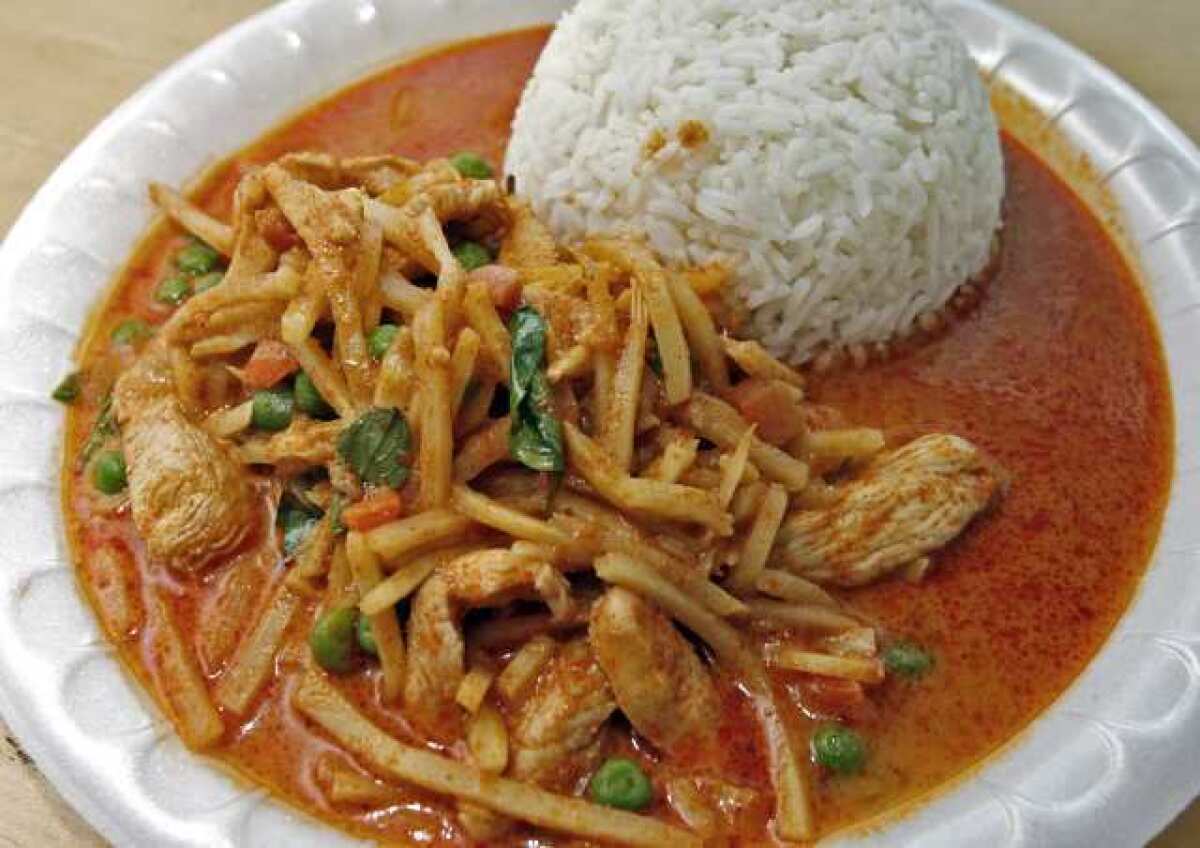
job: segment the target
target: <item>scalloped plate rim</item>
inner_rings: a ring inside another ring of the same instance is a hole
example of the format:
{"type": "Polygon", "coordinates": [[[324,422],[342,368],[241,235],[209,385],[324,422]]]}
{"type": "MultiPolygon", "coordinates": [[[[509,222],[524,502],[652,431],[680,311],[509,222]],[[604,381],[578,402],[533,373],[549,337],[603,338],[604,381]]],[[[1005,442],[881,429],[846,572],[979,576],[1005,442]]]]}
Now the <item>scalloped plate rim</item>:
{"type": "MultiPolygon", "coordinates": [[[[45,240],[43,217],[79,176],[95,163],[95,154],[146,107],[164,94],[173,82],[215,60],[219,61],[240,36],[287,21],[299,20],[320,6],[318,0],[290,0],[252,15],[191,52],[154,77],[101,121],[55,170],[28,203],[0,246],[0,294],[6,306],[12,306],[12,277],[19,261],[45,240]]],[[[115,844],[137,844],[133,835],[146,832],[147,823],[136,811],[105,803],[103,795],[75,765],[79,751],[62,750],[34,715],[34,703],[21,704],[21,686],[0,681],[0,714],[56,788],[98,831],[115,844]]],[[[981,9],[1008,33],[1015,33],[1057,53],[1065,67],[1072,66],[1134,108],[1142,121],[1190,168],[1193,176],[1200,182],[1200,151],[1184,132],[1126,81],[1088,55],[1020,15],[983,0],[942,0],[938,5],[981,9]]],[[[1092,669],[1103,664],[1132,614],[1139,609],[1156,577],[1155,568],[1164,551],[1156,550],[1141,587],[1114,631],[1086,669],[1061,695],[1011,742],[972,771],[970,777],[951,786],[896,822],[926,830],[918,821],[926,813],[956,812],[960,816],[971,809],[953,809],[968,787],[987,790],[997,763],[1027,745],[1031,733],[1051,718],[1068,714],[1063,705],[1092,669]]],[[[1200,790],[1200,775],[1192,774],[1192,785],[1185,792],[1151,802],[1144,797],[1134,813],[1139,819],[1134,828],[1147,839],[1173,819],[1200,790]]],[[[1170,502],[1178,501],[1182,487],[1200,488],[1200,481],[1175,474],[1170,502]]],[[[0,669],[10,675],[20,674],[10,648],[0,646],[0,669]]],[[[1200,729],[1200,716],[1194,711],[1186,718],[1188,731],[1200,729]]],[[[454,11],[446,2],[435,2],[430,14],[445,14],[454,11]]],[[[11,325],[12,309],[0,316],[0,327],[11,325]]],[[[386,6],[386,0],[374,4],[368,1],[356,7],[386,6]]],[[[0,404],[9,402],[6,391],[0,390],[0,404]]],[[[874,836],[887,840],[888,830],[874,836]]],[[[1176,375],[1172,372],[1172,387],[1177,390],[1176,375]]],[[[54,525],[61,537],[60,521],[54,525]]],[[[271,116],[274,122],[286,113],[271,116]]],[[[57,485],[52,481],[57,504],[57,485]]]]}

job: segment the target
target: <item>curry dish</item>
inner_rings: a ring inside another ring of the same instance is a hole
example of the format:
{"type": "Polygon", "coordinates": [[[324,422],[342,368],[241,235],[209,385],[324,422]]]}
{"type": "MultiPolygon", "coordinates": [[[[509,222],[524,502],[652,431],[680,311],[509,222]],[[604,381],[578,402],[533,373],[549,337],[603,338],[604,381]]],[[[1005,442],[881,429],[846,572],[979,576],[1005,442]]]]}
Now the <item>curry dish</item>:
{"type": "Polygon", "coordinates": [[[69,406],[63,494],[81,583],[112,641],[188,744],[341,829],[393,843],[674,845],[808,841],[912,801],[966,770],[1019,731],[1083,669],[1126,606],[1149,557],[1169,484],[1171,407],[1154,322],[1122,257],[1084,206],[1029,150],[1005,136],[1009,186],[1005,233],[989,286],[924,339],[864,368],[800,374],[739,333],[741,316],[723,296],[727,267],[665,267],[639,240],[604,236],[559,245],[496,171],[519,92],[548,33],[539,28],[456,45],[381,73],[310,109],[220,167],[191,195],[150,187],[165,220],[148,235],[93,322],[75,373],[55,393],[69,406]]]}

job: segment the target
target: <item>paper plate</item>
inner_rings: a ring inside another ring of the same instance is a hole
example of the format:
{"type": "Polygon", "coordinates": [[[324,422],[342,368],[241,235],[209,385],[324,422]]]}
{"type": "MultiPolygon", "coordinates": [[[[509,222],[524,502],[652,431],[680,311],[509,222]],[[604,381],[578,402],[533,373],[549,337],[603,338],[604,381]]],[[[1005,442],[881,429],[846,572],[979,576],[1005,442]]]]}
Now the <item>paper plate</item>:
{"type": "MultiPolygon", "coordinates": [[[[86,314],[153,215],[144,190],[150,179],[178,185],[211,162],[249,142],[290,112],[375,68],[430,44],[553,20],[567,3],[548,0],[343,0],[298,0],[277,5],[220,36],[166,71],[101,123],[38,192],[0,249],[0,512],[0,712],[55,786],[104,836],[120,846],[328,846],[355,842],[228,777],[212,763],[183,749],[169,727],[112,656],[75,585],[58,508],[57,478],[62,412],[47,397],[68,363],[86,314]]],[[[950,790],[889,826],[847,841],[855,844],[945,846],[1141,846],[1200,791],[1200,450],[1196,425],[1200,411],[1200,154],[1181,131],[1116,76],[1043,30],[989,4],[952,0],[939,4],[965,36],[980,65],[1034,103],[1092,162],[1119,202],[1139,252],[1164,339],[1172,376],[1178,439],[1174,488],[1158,550],[1140,593],[1100,655],[1074,685],[1003,754],[950,790]]]]}

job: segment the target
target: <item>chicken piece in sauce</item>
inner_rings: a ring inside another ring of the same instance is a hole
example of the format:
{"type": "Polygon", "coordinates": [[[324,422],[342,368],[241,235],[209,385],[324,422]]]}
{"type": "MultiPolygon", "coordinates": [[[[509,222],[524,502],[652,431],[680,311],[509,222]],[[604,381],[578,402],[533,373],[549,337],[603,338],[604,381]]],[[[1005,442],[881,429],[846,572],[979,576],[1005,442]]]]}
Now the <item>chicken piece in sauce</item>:
{"type": "Polygon", "coordinates": [[[570,611],[569,587],[564,577],[547,564],[534,562],[505,551],[487,550],[462,556],[438,571],[422,585],[413,602],[408,625],[408,659],[406,664],[403,697],[406,717],[424,732],[435,738],[453,739],[459,733],[460,715],[454,697],[464,675],[465,644],[461,629],[461,618],[469,608],[499,607],[518,599],[541,598],[561,617],[570,611]]]}
{"type": "Polygon", "coordinates": [[[617,707],[612,689],[587,640],[577,639],[564,646],[548,664],[539,677],[535,690],[519,709],[512,733],[513,751],[510,772],[517,779],[531,781],[550,789],[568,791],[584,776],[592,772],[601,757],[602,727],[617,707]]]}
{"type": "Polygon", "coordinates": [[[614,587],[594,606],[588,636],[599,663],[612,687],[618,705],[637,731],[662,751],[670,755],[690,757],[716,750],[721,713],[720,701],[709,673],[693,648],[665,615],[649,602],[624,588],[614,587]]]}
{"type": "Polygon", "coordinates": [[[152,344],[135,364],[118,379],[114,391],[115,408],[122,435],[128,471],[133,520],[151,555],[174,569],[196,571],[236,549],[259,523],[254,517],[256,507],[253,490],[242,467],[214,437],[187,417],[176,394],[165,349],[152,344]]]}
{"type": "Polygon", "coordinates": [[[779,563],[798,574],[816,582],[846,586],[864,585],[945,546],[962,531],[973,518],[990,504],[1002,485],[994,469],[975,446],[958,436],[932,433],[878,458],[858,477],[840,486],[840,493],[828,508],[798,511],[785,521],[775,550],[779,563]]]}

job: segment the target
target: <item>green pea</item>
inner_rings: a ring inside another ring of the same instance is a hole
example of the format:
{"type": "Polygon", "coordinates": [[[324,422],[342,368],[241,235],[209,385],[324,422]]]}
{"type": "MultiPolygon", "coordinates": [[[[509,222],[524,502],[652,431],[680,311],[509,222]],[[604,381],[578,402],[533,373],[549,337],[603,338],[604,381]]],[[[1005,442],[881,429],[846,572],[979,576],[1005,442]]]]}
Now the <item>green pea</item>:
{"type": "Polygon", "coordinates": [[[463,241],[454,248],[453,252],[463,269],[468,272],[492,263],[492,253],[484,246],[474,241],[463,241]]]}
{"type": "Polygon", "coordinates": [[[152,334],[150,327],[143,321],[136,319],[127,319],[116,326],[111,333],[111,339],[114,343],[122,345],[132,345],[146,338],[152,334]]]}
{"type": "Polygon", "coordinates": [[[186,273],[194,275],[206,274],[217,269],[220,264],[220,254],[214,249],[205,243],[197,241],[182,248],[175,257],[175,263],[180,270],[186,273]]]}
{"type": "Polygon", "coordinates": [[[125,461],[122,454],[118,451],[105,451],[97,456],[94,462],[92,470],[92,476],[94,487],[104,494],[114,495],[124,490],[127,484],[127,474],[125,461]]]}
{"type": "Polygon", "coordinates": [[[253,396],[252,407],[252,425],[258,429],[268,431],[279,431],[288,427],[292,420],[294,401],[291,391],[285,388],[277,388],[256,391],[253,396]]]}
{"type": "Polygon", "coordinates": [[[374,657],[379,657],[378,645],[374,636],[370,619],[364,615],[360,615],[357,620],[356,635],[358,645],[362,651],[374,657]]]}
{"type": "Polygon", "coordinates": [[[830,723],[819,726],[812,738],[812,750],[815,761],[822,766],[841,774],[854,774],[860,772],[865,764],[867,753],[865,744],[861,736],[855,731],[840,724],[830,723]]]}
{"type": "Polygon", "coordinates": [[[357,609],[351,605],[331,610],[318,619],[309,635],[309,645],[315,660],[323,668],[331,672],[341,674],[352,670],[354,662],[354,647],[356,639],[356,621],[359,617],[357,609]]]}
{"type": "Polygon", "coordinates": [[[588,788],[591,799],[600,804],[621,809],[635,811],[643,809],[652,801],[652,784],[647,776],[636,762],[627,758],[610,758],[604,762],[591,778],[588,788]]]}
{"type": "Polygon", "coordinates": [[[53,399],[67,405],[71,404],[78,399],[82,389],[81,380],[81,376],[78,372],[74,372],[64,377],[51,393],[53,399]]]}
{"type": "Polygon", "coordinates": [[[473,179],[487,179],[493,175],[493,169],[487,162],[475,153],[467,151],[462,151],[451,157],[450,161],[452,165],[462,176],[473,179]]]}
{"type": "Polygon", "coordinates": [[[369,352],[373,359],[381,361],[386,354],[398,332],[399,328],[395,325],[385,323],[378,326],[369,334],[368,341],[369,352]]]}
{"type": "Polygon", "coordinates": [[[930,671],[934,663],[932,655],[918,646],[910,642],[897,642],[888,648],[883,655],[883,662],[888,672],[912,679],[918,679],[930,671]]]}
{"type": "Polygon", "coordinates": [[[164,279],[157,288],[155,294],[155,299],[161,303],[177,306],[184,302],[192,293],[192,287],[187,277],[181,274],[164,279]]]}
{"type": "Polygon", "coordinates": [[[220,271],[214,271],[195,278],[193,289],[196,294],[209,290],[219,284],[224,278],[224,273],[220,271]]]}
{"type": "Polygon", "coordinates": [[[325,400],[311,379],[306,372],[301,371],[296,375],[293,386],[295,405],[303,412],[314,418],[321,419],[332,417],[334,411],[325,400]]]}

